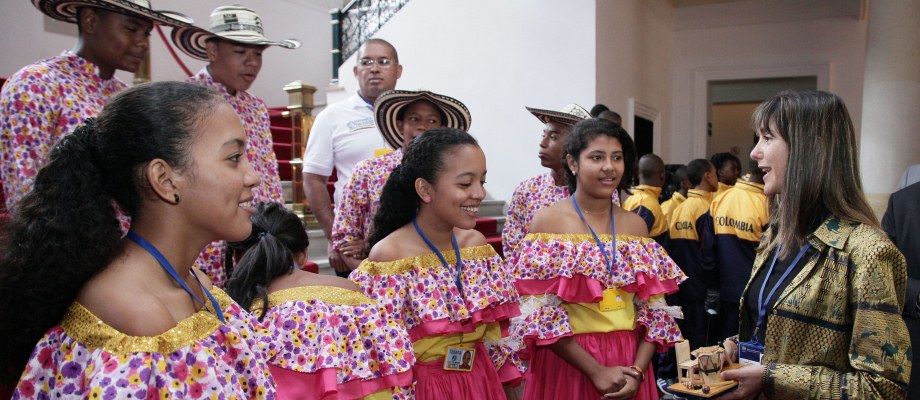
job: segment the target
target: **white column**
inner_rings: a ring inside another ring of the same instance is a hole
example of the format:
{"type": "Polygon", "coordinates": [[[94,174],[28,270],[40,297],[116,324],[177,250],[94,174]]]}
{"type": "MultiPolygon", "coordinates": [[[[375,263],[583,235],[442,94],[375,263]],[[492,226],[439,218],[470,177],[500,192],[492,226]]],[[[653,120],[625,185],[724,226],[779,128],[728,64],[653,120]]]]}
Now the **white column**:
{"type": "Polygon", "coordinates": [[[910,165],[920,163],[920,0],[868,0],[868,32],[864,84],[860,149],[861,174],[865,191],[877,213],[884,212],[889,194],[893,191],[900,175],[910,165]]]}

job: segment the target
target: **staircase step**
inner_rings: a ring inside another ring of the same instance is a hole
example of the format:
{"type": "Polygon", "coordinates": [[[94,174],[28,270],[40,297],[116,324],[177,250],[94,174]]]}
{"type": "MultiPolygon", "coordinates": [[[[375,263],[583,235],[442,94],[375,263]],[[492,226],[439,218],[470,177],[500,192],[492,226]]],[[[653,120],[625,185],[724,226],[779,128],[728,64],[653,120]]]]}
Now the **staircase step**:
{"type": "Polygon", "coordinates": [[[291,144],[292,140],[293,129],[289,127],[273,125],[270,128],[272,136],[273,141],[276,143],[280,143],[291,144]]]}
{"type": "Polygon", "coordinates": [[[290,143],[275,142],[273,145],[273,149],[276,155],[276,159],[291,160],[292,158],[292,147],[290,143]]]}
{"type": "Polygon", "coordinates": [[[304,271],[306,271],[314,273],[319,273],[319,268],[318,264],[315,263],[310,261],[307,261],[300,269],[304,271]]]}
{"type": "Polygon", "coordinates": [[[483,233],[484,235],[489,236],[498,233],[497,229],[498,223],[496,219],[488,217],[477,218],[476,223],[475,229],[483,233]]]}
{"type": "Polygon", "coordinates": [[[274,107],[268,109],[269,113],[270,125],[274,126],[285,127],[290,127],[291,123],[290,118],[283,117],[283,112],[287,111],[287,107],[274,107]]]}
{"type": "Polygon", "coordinates": [[[503,251],[502,240],[500,233],[499,235],[490,236],[486,238],[489,245],[491,245],[500,256],[504,257],[503,251]]]}

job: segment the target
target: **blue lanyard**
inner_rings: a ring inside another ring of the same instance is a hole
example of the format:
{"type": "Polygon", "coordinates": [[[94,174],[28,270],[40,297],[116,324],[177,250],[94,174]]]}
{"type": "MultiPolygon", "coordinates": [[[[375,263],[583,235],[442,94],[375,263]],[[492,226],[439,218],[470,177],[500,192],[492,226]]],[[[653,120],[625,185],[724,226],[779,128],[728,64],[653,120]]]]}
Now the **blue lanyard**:
{"type": "Polygon", "coordinates": [[[757,332],[761,330],[765,315],[767,306],[771,298],[793,270],[809,248],[811,244],[807,243],[802,248],[782,275],[773,287],[768,293],[766,298],[763,297],[766,286],[775,266],[780,250],[780,246],[777,247],[774,257],[768,270],[765,277],[758,296],[758,303],[759,313],[756,328],[757,332]]]}
{"type": "Polygon", "coordinates": [[[616,249],[615,224],[612,206],[611,207],[611,232],[613,245],[612,246],[612,254],[608,256],[608,254],[604,246],[595,232],[587,222],[581,210],[573,196],[569,196],[576,211],[583,222],[587,227],[592,235],[602,254],[607,265],[608,273],[612,278],[613,274],[613,269],[616,258],[616,249]]]}
{"type": "MultiPolygon", "coordinates": [[[[415,229],[426,244],[438,257],[444,266],[444,267],[449,269],[449,265],[442,253],[437,248],[424,234],[417,223],[416,218],[413,218],[412,222],[415,229]]],[[[456,286],[462,297],[462,284],[461,279],[462,263],[460,250],[456,238],[452,232],[451,238],[457,260],[457,272],[455,280],[456,286]]]]}
{"type": "MultiPolygon", "coordinates": [[[[143,248],[155,258],[161,266],[186,292],[190,294],[197,303],[204,307],[205,303],[194,294],[184,281],[180,278],[178,274],[163,254],[144,238],[130,230],[127,234],[128,238],[143,248]]],[[[193,275],[205,294],[207,295],[214,309],[215,313],[222,324],[226,324],[222,311],[217,301],[211,294],[201,283],[196,274],[193,275]]]]}

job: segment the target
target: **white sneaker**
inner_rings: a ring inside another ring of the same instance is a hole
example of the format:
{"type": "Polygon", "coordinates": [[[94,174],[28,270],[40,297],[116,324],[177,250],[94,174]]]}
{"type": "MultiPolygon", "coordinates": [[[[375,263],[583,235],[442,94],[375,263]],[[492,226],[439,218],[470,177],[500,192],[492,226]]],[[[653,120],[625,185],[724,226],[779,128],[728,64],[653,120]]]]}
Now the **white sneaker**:
{"type": "Polygon", "coordinates": [[[669,399],[672,400],[686,400],[686,398],[680,396],[674,392],[668,390],[668,387],[674,384],[676,382],[672,379],[666,379],[660,378],[655,381],[660,392],[662,393],[661,400],[669,399]]]}

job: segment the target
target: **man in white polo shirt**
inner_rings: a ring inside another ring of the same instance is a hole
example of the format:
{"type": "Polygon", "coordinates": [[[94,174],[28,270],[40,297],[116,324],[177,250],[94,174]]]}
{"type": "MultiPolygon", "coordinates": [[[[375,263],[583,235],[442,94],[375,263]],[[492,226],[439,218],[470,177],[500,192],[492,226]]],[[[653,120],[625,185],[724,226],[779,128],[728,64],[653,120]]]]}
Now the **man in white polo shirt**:
{"type": "MultiPolygon", "coordinates": [[[[349,181],[353,168],[358,162],[371,157],[388,146],[374,123],[373,104],[381,93],[394,88],[402,72],[396,49],[387,41],[380,39],[369,39],[359,50],[354,73],[359,85],[359,92],[343,101],[330,105],[317,116],[308,139],[304,156],[303,175],[305,196],[327,238],[331,237],[331,230],[334,218],[334,212],[327,193],[326,184],[333,170],[338,174],[335,186],[335,201],[337,202],[344,185],[349,181]]],[[[337,252],[332,249],[331,242],[327,248],[330,265],[339,276],[347,276],[350,271],[337,252]]]]}

